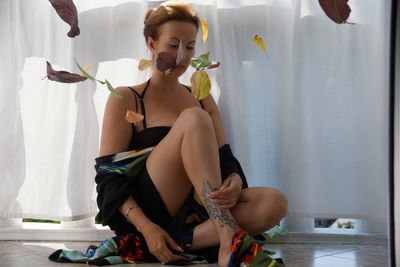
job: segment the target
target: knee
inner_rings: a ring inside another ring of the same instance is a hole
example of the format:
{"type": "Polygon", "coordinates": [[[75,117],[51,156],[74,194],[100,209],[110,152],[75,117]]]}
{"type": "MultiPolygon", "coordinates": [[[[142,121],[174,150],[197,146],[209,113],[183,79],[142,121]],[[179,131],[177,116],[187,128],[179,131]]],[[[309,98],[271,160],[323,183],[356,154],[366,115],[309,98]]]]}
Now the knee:
{"type": "Polygon", "coordinates": [[[199,130],[197,129],[213,129],[213,125],[212,120],[208,112],[198,107],[193,107],[185,109],[180,115],[178,119],[182,120],[184,124],[187,128],[199,130]]]}
{"type": "Polygon", "coordinates": [[[268,197],[266,194],[264,198],[261,202],[263,207],[263,212],[266,226],[271,227],[279,223],[282,218],[285,217],[288,209],[288,202],[286,196],[280,191],[276,189],[270,189],[270,193],[268,197]]]}
{"type": "Polygon", "coordinates": [[[284,217],[286,216],[288,209],[288,201],[286,197],[281,191],[277,190],[276,191],[275,195],[276,194],[275,198],[277,210],[276,209],[277,217],[278,221],[279,221],[284,217]]]}

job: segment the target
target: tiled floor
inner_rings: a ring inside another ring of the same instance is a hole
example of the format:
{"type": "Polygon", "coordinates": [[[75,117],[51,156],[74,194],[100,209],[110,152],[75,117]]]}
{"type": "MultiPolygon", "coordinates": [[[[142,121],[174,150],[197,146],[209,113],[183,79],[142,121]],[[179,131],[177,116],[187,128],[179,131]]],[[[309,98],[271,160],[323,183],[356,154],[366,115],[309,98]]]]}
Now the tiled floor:
{"type": "MultiPolygon", "coordinates": [[[[264,247],[266,249],[271,250],[276,252],[274,257],[281,257],[288,267],[375,267],[388,266],[388,249],[383,245],[359,245],[319,244],[271,244],[264,247]]],[[[65,266],[69,267],[78,266],[89,266],[84,264],[62,264],[51,262],[46,258],[56,249],[65,248],[76,249],[84,251],[89,244],[98,244],[95,242],[90,243],[86,242],[54,242],[12,241],[0,241],[0,267],[34,267],[39,266],[43,267],[56,266],[65,266]]],[[[159,266],[159,264],[140,264],[141,267],[154,267],[159,266]]],[[[217,265],[201,265],[204,266],[214,267],[217,265]]],[[[126,264],[118,266],[135,266],[126,264]]]]}

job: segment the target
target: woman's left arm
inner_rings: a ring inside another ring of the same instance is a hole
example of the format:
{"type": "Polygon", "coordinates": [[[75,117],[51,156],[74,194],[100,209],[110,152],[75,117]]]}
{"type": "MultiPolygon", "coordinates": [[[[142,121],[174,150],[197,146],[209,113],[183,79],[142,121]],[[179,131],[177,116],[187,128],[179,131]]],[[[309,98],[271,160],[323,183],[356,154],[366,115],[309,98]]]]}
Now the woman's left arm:
{"type": "MultiPolygon", "coordinates": [[[[242,186],[242,180],[239,174],[235,172],[231,172],[228,176],[223,182],[223,183],[219,190],[214,192],[209,196],[222,208],[230,208],[234,206],[240,197],[242,186]]],[[[212,119],[213,124],[218,145],[219,149],[227,143],[222,122],[218,108],[211,94],[209,94],[205,99],[201,100],[204,108],[209,114],[212,119]]]]}

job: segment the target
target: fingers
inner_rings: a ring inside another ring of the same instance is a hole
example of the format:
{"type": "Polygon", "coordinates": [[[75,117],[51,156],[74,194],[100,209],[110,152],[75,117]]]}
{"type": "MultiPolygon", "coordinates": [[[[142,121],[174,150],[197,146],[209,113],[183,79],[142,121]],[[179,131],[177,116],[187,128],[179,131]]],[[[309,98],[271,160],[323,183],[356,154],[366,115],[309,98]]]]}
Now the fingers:
{"type": "Polygon", "coordinates": [[[166,232],[164,236],[163,236],[165,240],[161,240],[155,243],[153,244],[155,244],[151,250],[150,252],[162,263],[167,263],[185,259],[183,256],[174,254],[171,251],[168,247],[167,244],[178,251],[183,252],[183,251],[167,233],[166,232]]]}
{"type": "Polygon", "coordinates": [[[165,239],[168,245],[178,251],[183,253],[184,252],[182,248],[179,246],[177,244],[170,236],[166,233],[165,239]]]}
{"type": "Polygon", "coordinates": [[[234,207],[236,203],[236,199],[229,199],[231,200],[218,201],[214,201],[216,204],[217,205],[222,209],[228,209],[234,207]]]}
{"type": "Polygon", "coordinates": [[[224,209],[228,209],[233,207],[237,202],[239,198],[240,194],[240,190],[235,190],[235,188],[231,187],[230,187],[223,190],[217,191],[215,191],[209,194],[210,199],[217,205],[221,208],[224,209]]]}
{"type": "Polygon", "coordinates": [[[240,195],[240,191],[239,190],[235,190],[235,188],[230,187],[220,191],[215,191],[209,194],[209,196],[213,201],[226,200],[235,199],[240,195]]]}

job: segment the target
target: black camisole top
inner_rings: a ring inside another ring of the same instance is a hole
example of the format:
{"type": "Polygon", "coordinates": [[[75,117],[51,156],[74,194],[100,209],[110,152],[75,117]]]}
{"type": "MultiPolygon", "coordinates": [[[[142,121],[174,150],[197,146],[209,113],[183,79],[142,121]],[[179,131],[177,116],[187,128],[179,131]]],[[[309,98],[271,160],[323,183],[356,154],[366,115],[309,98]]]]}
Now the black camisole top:
{"type": "MultiPolygon", "coordinates": [[[[146,123],[146,119],[145,110],[143,99],[150,82],[150,78],[147,82],[142,94],[140,94],[135,90],[131,87],[128,87],[132,92],[136,94],[140,102],[142,114],[144,117],[142,122],[143,124],[143,129],[137,132],[133,123],[132,124],[133,130],[131,139],[129,147],[129,150],[141,149],[153,146],[155,146],[167,135],[171,128],[170,126],[161,126],[147,127],[146,123]]],[[[191,92],[190,88],[184,85],[183,86],[191,92]]],[[[201,107],[204,109],[202,102],[200,101],[201,107]]]]}

